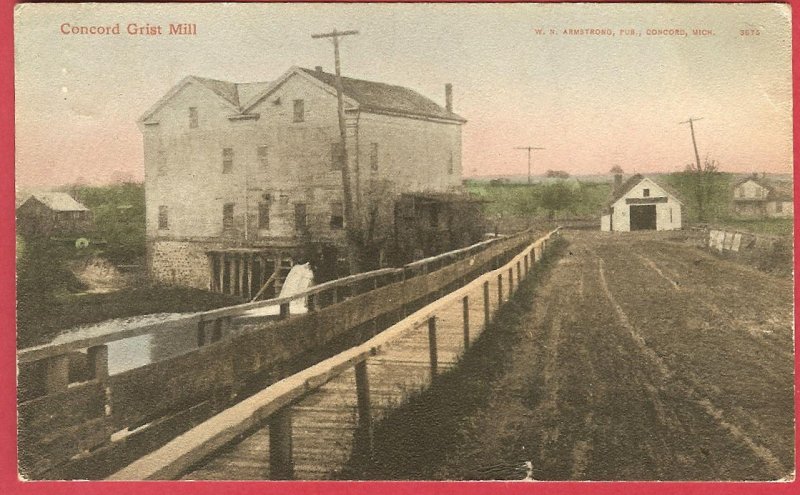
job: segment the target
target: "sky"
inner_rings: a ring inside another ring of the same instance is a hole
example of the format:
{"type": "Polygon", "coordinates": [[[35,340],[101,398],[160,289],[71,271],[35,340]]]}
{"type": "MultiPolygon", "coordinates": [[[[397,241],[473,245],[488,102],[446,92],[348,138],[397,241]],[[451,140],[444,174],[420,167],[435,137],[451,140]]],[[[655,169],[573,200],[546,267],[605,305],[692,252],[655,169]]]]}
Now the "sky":
{"type": "Polygon", "coordinates": [[[553,168],[575,175],[604,173],[617,164],[627,172],[668,172],[682,169],[695,159],[689,127],[680,123],[693,116],[699,155],[716,161],[724,172],[792,172],[790,7],[780,4],[490,4],[369,4],[329,5],[311,4],[23,4],[15,12],[16,120],[16,178],[18,188],[42,188],[77,182],[95,184],[143,177],[142,139],[136,119],[187,74],[237,82],[272,81],[292,66],[333,68],[333,50],[329,41],[310,39],[313,33],[356,28],[360,33],[341,42],[343,75],[406,86],[444,105],[444,83],[454,84],[454,110],[469,121],[463,128],[463,167],[465,176],[527,174],[527,155],[518,146],[538,146],[546,149],[534,152],[534,175],[553,168]],[[74,26],[121,26],[120,35],[62,34],[63,24],[74,26]],[[170,23],[196,23],[196,36],[178,36],[165,34],[170,23]],[[126,26],[163,26],[163,35],[128,35],[126,26]],[[710,30],[712,34],[693,34],[694,29],[710,30]]]}

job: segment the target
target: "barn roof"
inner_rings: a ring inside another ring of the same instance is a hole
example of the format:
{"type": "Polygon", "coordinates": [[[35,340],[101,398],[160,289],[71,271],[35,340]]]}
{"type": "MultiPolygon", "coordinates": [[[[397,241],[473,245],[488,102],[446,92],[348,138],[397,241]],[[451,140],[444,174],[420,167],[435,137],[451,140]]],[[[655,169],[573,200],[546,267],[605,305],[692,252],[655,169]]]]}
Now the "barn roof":
{"type": "Polygon", "coordinates": [[[604,204],[603,212],[606,213],[610,211],[610,207],[620,199],[626,195],[637,185],[643,180],[648,179],[654,183],[679,202],[681,202],[678,194],[670,187],[664,185],[652,179],[641,174],[637,173],[627,179],[617,190],[612,192],[612,197],[604,204]]]}
{"type": "MultiPolygon", "coordinates": [[[[344,94],[359,103],[362,110],[369,111],[389,111],[409,115],[440,118],[466,122],[464,118],[447,110],[428,98],[423,96],[415,91],[401,86],[346,77],[342,77],[342,87],[344,94]]],[[[330,86],[335,86],[335,75],[316,69],[300,68],[307,74],[330,86]]]]}
{"type": "Polygon", "coordinates": [[[33,198],[34,198],[49,208],[54,211],[88,211],[90,210],[67,193],[59,192],[42,192],[32,194],[31,196],[26,202],[33,198]]]}

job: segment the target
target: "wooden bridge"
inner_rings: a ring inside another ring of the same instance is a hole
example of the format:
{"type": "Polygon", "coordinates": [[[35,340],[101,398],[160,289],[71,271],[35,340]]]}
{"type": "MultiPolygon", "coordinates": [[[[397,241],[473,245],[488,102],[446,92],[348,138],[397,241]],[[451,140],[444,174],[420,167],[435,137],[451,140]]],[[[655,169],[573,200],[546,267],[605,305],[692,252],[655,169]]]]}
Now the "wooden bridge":
{"type": "Polygon", "coordinates": [[[129,328],[110,334],[83,337],[19,351],[19,427],[20,473],[31,479],[323,479],[335,474],[349,457],[355,441],[368,450],[372,444],[372,424],[412,392],[426,386],[437,374],[453,364],[541,257],[554,231],[536,240],[532,231],[488,241],[394,269],[377,270],[322,284],[295,296],[239,305],[190,315],[175,320],[129,328]],[[197,327],[197,347],[185,353],[114,375],[108,373],[108,343],[142,335],[163,334],[187,323],[197,327]],[[279,316],[272,321],[239,319],[250,310],[277,305],[279,316]],[[309,313],[292,315],[290,302],[304,299],[309,313]]]}

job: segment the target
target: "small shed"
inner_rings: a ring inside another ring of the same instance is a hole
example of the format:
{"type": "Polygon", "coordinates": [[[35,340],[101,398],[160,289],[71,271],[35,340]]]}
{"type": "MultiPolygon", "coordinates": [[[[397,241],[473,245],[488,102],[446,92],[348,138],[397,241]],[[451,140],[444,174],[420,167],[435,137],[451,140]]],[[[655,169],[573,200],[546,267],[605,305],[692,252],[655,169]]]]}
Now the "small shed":
{"type": "Polygon", "coordinates": [[[16,210],[18,230],[21,234],[29,236],[34,235],[59,235],[82,234],[92,230],[92,215],[90,210],[67,193],[59,192],[32,193],[16,210]]]}
{"type": "Polygon", "coordinates": [[[666,230],[677,230],[682,228],[682,203],[676,196],[650,178],[637,174],[617,186],[601,217],[601,231],[666,230]]]}

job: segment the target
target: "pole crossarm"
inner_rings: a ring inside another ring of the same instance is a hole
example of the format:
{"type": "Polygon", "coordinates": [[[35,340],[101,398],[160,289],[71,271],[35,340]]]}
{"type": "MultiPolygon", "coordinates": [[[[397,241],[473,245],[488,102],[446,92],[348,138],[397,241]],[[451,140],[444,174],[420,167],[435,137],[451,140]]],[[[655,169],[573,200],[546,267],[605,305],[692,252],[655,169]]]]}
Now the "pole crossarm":
{"type": "Polygon", "coordinates": [[[702,118],[695,118],[691,117],[686,121],[679,123],[682,124],[689,124],[692,138],[696,161],[697,170],[699,171],[702,170],[700,162],[698,150],[694,130],[693,123],[697,121],[704,119],[702,118]]]}

